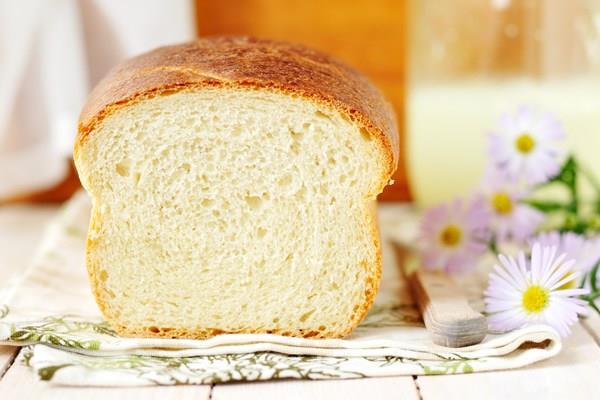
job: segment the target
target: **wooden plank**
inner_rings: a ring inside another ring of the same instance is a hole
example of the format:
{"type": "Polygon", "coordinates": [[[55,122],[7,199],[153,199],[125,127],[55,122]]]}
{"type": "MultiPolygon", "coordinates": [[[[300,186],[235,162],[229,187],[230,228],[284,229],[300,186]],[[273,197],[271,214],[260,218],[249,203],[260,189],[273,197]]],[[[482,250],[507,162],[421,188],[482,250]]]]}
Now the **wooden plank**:
{"type": "MultiPolygon", "coordinates": [[[[58,210],[58,206],[5,205],[0,208],[0,289],[16,275],[23,272],[32,262],[32,257],[41,240],[46,225],[58,210]]],[[[18,353],[19,348],[8,346],[0,346],[0,380],[18,353]]]]}
{"type": "Polygon", "coordinates": [[[0,381],[4,375],[13,362],[18,352],[19,348],[10,346],[0,346],[0,381]]]}
{"type": "Polygon", "coordinates": [[[39,244],[46,225],[58,210],[58,206],[41,206],[12,205],[0,207],[0,288],[16,273],[21,272],[30,265],[32,257],[39,244]]]}
{"type": "Polygon", "coordinates": [[[294,380],[261,382],[241,384],[216,385],[213,389],[212,400],[237,400],[241,399],[248,400],[278,400],[282,399],[291,400],[321,399],[336,400],[392,399],[413,400],[419,399],[418,393],[412,377],[407,376],[403,377],[389,377],[343,380],[298,381],[294,380]]]}
{"type": "Polygon", "coordinates": [[[587,318],[583,320],[582,324],[590,334],[595,340],[600,347],[600,316],[595,312],[591,309],[590,314],[587,318]]]}
{"type": "Polygon", "coordinates": [[[24,366],[18,358],[0,382],[0,388],[1,398],[14,400],[27,399],[62,400],[104,400],[108,399],[115,400],[128,399],[137,400],[141,399],[148,400],[156,399],[201,400],[209,400],[211,387],[207,385],[129,387],[74,387],[56,386],[46,382],[39,381],[28,367],[24,366]]]}
{"type": "Polygon", "coordinates": [[[600,349],[586,330],[580,325],[576,325],[571,336],[565,339],[562,352],[554,358],[517,370],[502,371],[474,374],[434,376],[419,376],[416,381],[422,396],[425,400],[439,400],[500,399],[504,400],[513,398],[544,399],[586,399],[597,398],[598,394],[597,389],[593,383],[597,381],[600,368],[600,349]]]}

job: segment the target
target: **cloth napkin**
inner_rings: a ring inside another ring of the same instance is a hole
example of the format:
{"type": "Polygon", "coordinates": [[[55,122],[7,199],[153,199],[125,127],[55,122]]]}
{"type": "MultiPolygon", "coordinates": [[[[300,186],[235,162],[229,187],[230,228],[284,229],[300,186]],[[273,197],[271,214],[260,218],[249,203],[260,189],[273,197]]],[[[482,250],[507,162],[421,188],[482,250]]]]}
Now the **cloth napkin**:
{"type": "MultiPolygon", "coordinates": [[[[533,326],[503,334],[489,334],[481,344],[457,349],[443,347],[433,344],[399,272],[389,240],[406,241],[414,237],[415,214],[406,208],[386,209],[381,221],[384,266],[381,290],[369,314],[359,327],[346,339],[305,339],[263,334],[242,334],[222,335],[206,340],[120,338],[101,317],[89,289],[84,260],[85,239],[90,209],[89,199],[80,192],[63,209],[47,230],[44,241],[30,269],[3,291],[0,301],[0,344],[26,346],[20,357],[40,378],[57,384],[106,386],[191,384],[292,378],[299,379],[340,379],[378,376],[462,373],[517,368],[554,356],[561,350],[559,334],[547,326],[533,326]]],[[[464,284],[473,296],[473,303],[480,306],[481,282],[473,279],[464,284]]]]}

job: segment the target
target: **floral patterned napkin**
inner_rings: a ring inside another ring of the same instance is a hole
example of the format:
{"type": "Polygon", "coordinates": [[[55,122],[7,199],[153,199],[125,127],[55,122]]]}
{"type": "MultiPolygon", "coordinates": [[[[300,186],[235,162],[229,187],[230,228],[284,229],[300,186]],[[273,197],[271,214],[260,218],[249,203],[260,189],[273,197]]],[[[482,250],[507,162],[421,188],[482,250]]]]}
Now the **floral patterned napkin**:
{"type": "MultiPolygon", "coordinates": [[[[64,385],[103,385],[108,386],[190,384],[294,378],[299,379],[338,379],[379,376],[460,373],[517,368],[551,357],[560,351],[561,343],[557,332],[546,326],[534,326],[503,334],[489,334],[482,344],[456,349],[440,347],[432,343],[400,275],[389,240],[406,241],[414,237],[415,215],[408,209],[395,209],[380,220],[384,247],[384,265],[382,287],[373,307],[368,316],[349,338],[318,340],[259,334],[222,335],[206,340],[146,339],[119,337],[101,317],[89,289],[84,261],[84,246],[90,207],[86,194],[80,193],[71,200],[48,229],[42,246],[31,268],[21,277],[3,290],[0,296],[0,344],[26,346],[21,357],[41,379],[64,385]]],[[[469,283],[475,306],[480,299],[480,284],[476,279],[469,283]]]]}

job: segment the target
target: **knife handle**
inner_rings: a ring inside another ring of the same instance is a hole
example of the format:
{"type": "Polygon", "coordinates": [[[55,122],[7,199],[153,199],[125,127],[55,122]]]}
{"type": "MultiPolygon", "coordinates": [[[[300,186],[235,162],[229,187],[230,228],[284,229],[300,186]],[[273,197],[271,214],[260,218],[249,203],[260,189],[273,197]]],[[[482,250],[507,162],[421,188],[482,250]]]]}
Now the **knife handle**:
{"type": "Polygon", "coordinates": [[[487,334],[487,322],[485,317],[471,308],[464,293],[446,273],[418,270],[409,274],[408,278],[416,300],[421,311],[426,328],[431,332],[434,343],[447,347],[462,347],[480,343],[487,334]]]}

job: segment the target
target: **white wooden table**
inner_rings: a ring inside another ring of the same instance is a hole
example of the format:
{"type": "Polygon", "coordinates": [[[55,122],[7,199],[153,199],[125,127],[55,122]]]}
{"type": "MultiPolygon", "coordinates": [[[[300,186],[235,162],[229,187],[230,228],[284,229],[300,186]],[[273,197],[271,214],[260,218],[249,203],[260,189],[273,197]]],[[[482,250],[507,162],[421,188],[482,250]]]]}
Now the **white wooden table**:
{"type": "MultiPolygon", "coordinates": [[[[554,358],[524,369],[507,371],[459,375],[377,378],[335,381],[279,381],[259,383],[163,387],[105,388],[86,388],[56,387],[44,382],[37,381],[29,369],[19,362],[17,348],[0,346],[0,400],[37,399],[84,400],[105,399],[175,399],[216,400],[325,399],[329,400],[376,399],[423,399],[427,400],[512,399],[588,399],[600,399],[600,317],[594,315],[575,327],[572,335],[565,341],[563,352],[554,358]]],[[[10,206],[0,208],[0,285],[29,264],[33,251],[39,242],[45,225],[56,212],[56,207],[10,206]]]]}

